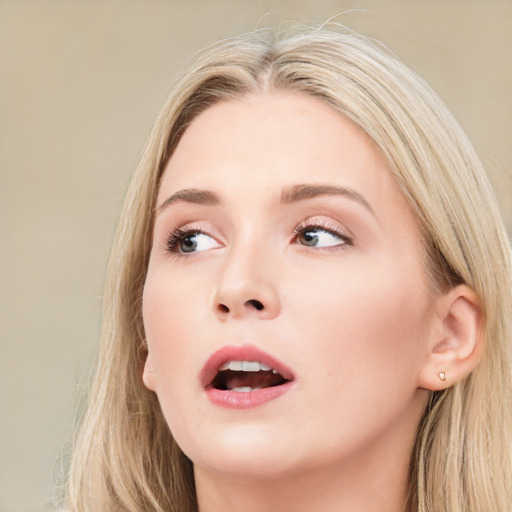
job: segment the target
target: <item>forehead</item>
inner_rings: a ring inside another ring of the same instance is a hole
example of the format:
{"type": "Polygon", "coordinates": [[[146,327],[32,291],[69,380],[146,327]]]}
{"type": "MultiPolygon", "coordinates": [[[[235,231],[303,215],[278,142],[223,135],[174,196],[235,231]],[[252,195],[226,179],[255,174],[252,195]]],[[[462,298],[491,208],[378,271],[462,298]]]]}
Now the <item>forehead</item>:
{"type": "Polygon", "coordinates": [[[270,196],[273,190],[301,183],[319,183],[347,187],[375,198],[385,196],[405,207],[405,203],[380,151],[362,130],[325,102],[302,93],[272,90],[248,95],[242,98],[219,102],[198,115],[185,132],[166,167],[159,197],[167,196],[183,188],[204,188],[218,191],[220,195],[233,196],[245,189],[255,194],[263,192],[270,196]]]}

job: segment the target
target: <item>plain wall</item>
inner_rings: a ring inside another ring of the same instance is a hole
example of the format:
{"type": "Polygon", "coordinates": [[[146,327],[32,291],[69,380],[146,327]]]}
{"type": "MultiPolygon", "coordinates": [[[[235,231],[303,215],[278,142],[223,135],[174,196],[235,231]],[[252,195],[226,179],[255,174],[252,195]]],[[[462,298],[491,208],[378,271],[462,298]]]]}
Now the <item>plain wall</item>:
{"type": "Polygon", "coordinates": [[[0,263],[1,319],[0,386],[0,512],[27,512],[53,508],[49,499],[65,466],[77,399],[82,396],[92,362],[99,328],[103,274],[124,191],[155,116],[174,75],[194,52],[215,40],[286,20],[319,21],[348,10],[336,20],[364,33],[378,37],[434,86],[471,136],[497,190],[508,225],[512,226],[512,92],[512,1],[258,1],[248,0],[214,1],[119,1],[5,0],[0,2],[0,263]]]}

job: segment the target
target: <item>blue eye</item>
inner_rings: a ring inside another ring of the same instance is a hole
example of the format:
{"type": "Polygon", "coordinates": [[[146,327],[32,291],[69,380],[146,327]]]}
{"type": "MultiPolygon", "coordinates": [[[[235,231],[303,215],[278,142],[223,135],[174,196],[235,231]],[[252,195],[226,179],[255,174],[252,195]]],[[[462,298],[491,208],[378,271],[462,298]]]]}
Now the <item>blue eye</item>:
{"type": "Polygon", "coordinates": [[[167,247],[170,252],[181,253],[191,253],[200,252],[219,247],[221,246],[214,238],[202,232],[194,231],[183,231],[180,229],[176,229],[169,237],[167,241],[167,247]]]}
{"type": "Polygon", "coordinates": [[[342,246],[350,243],[350,239],[346,236],[321,226],[306,226],[297,228],[296,233],[296,239],[299,244],[310,247],[323,248],[328,248],[342,246]]]}

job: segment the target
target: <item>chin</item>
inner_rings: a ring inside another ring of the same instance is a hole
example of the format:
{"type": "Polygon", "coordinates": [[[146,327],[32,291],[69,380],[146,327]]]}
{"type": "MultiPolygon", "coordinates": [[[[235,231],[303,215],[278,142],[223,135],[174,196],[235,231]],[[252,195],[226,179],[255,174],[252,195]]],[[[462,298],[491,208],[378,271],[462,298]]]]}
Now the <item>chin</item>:
{"type": "Polygon", "coordinates": [[[243,481],[249,480],[254,481],[281,478],[291,475],[300,471],[301,457],[289,436],[274,432],[267,432],[262,428],[252,425],[239,425],[234,428],[229,428],[213,436],[206,436],[201,444],[193,443],[193,446],[184,445],[182,449],[192,461],[195,468],[200,468],[234,480],[243,481]]]}

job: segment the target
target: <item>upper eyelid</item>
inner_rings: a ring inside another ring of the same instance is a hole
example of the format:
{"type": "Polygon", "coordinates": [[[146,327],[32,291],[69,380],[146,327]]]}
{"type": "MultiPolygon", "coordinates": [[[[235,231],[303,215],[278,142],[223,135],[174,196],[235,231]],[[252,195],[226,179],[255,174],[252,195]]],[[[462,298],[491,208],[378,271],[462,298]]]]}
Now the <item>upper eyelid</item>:
{"type": "MultiPolygon", "coordinates": [[[[297,224],[292,233],[293,235],[299,230],[310,228],[315,228],[322,229],[347,236],[351,236],[346,229],[343,229],[333,222],[319,220],[315,221],[304,220],[297,224]]],[[[169,235],[177,232],[190,234],[201,233],[216,239],[218,237],[210,232],[213,230],[207,229],[195,222],[188,222],[182,225],[177,225],[168,232],[169,235]]]]}
{"type": "Polygon", "coordinates": [[[294,230],[294,233],[310,228],[322,229],[348,238],[354,238],[350,231],[345,228],[341,227],[338,223],[332,220],[319,220],[305,220],[299,223],[294,230]]]}
{"type": "Polygon", "coordinates": [[[324,229],[327,231],[340,231],[340,228],[333,223],[322,221],[306,221],[308,220],[300,222],[295,229],[299,229],[314,228],[324,229]]]}
{"type": "Polygon", "coordinates": [[[204,221],[190,221],[186,222],[180,223],[175,223],[165,229],[167,238],[174,234],[178,233],[182,235],[187,234],[201,233],[216,239],[218,239],[217,235],[213,233],[215,230],[210,229],[205,225],[204,221]]]}

